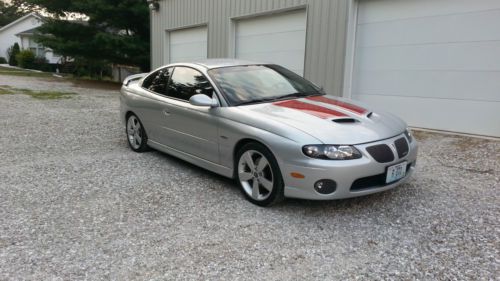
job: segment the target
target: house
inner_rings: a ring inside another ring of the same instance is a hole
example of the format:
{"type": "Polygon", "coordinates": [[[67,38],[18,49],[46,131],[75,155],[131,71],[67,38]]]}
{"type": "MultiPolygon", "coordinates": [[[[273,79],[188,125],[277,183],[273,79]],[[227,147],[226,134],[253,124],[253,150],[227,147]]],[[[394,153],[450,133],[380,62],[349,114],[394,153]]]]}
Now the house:
{"type": "Polygon", "coordinates": [[[330,94],[366,102],[379,109],[392,112],[407,120],[409,126],[489,136],[500,137],[500,31],[500,1],[476,0],[294,0],[149,0],[151,10],[152,38],[152,66],[157,67],[172,62],[207,58],[230,57],[276,63],[283,65],[323,87],[330,94]]]}
{"type": "Polygon", "coordinates": [[[52,64],[58,63],[61,57],[54,54],[52,50],[44,47],[40,45],[33,40],[34,33],[38,27],[43,24],[43,18],[39,15],[35,13],[30,13],[18,19],[11,23],[0,28],[0,57],[8,57],[7,50],[17,42],[22,50],[30,49],[38,56],[43,56],[52,64]]]}
{"type": "Polygon", "coordinates": [[[28,30],[21,32],[15,35],[20,39],[20,47],[23,51],[25,49],[29,49],[38,57],[45,57],[50,64],[56,64],[61,63],[61,56],[53,53],[52,49],[45,47],[38,43],[34,39],[34,34],[38,28],[33,28],[28,30]]]}

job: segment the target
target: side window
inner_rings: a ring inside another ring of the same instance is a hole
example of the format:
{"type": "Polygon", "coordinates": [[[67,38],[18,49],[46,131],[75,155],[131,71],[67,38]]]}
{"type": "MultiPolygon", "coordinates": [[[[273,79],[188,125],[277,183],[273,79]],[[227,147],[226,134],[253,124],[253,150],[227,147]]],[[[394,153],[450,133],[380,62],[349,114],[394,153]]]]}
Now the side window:
{"type": "Polygon", "coordinates": [[[142,87],[149,90],[163,95],[167,95],[167,86],[172,69],[173,68],[164,68],[155,72],[147,77],[143,82],[142,87]]]}
{"type": "Polygon", "coordinates": [[[212,86],[203,74],[193,69],[186,67],[175,67],[171,78],[168,87],[168,96],[188,101],[193,95],[198,94],[204,94],[212,98],[213,90],[212,86]]]}

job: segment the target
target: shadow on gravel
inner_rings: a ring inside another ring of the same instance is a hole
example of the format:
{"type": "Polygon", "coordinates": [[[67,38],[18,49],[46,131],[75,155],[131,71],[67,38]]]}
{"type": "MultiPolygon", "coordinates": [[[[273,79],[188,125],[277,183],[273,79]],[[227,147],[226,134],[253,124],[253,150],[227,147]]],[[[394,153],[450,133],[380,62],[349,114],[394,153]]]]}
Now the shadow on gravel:
{"type": "MultiPolygon", "coordinates": [[[[386,209],[396,208],[397,195],[400,191],[398,189],[408,188],[409,184],[404,184],[396,188],[382,192],[359,197],[344,199],[320,201],[318,200],[309,200],[290,198],[285,199],[282,203],[267,208],[275,213],[293,213],[300,212],[304,215],[310,214],[312,215],[319,214],[324,215],[328,213],[335,214],[354,215],[358,214],[375,213],[382,211],[386,209]]],[[[252,204],[245,200],[243,196],[239,196],[240,192],[237,181],[204,169],[183,160],[159,151],[152,150],[149,152],[166,162],[165,165],[173,165],[189,173],[193,173],[193,177],[200,176],[205,176],[210,178],[225,188],[229,187],[231,191],[234,191],[239,197],[234,200],[241,200],[243,204],[252,204]]]]}
{"type": "MultiPolygon", "coordinates": [[[[395,189],[389,190],[378,193],[353,198],[330,200],[309,200],[290,198],[285,200],[283,203],[275,207],[278,209],[283,209],[283,211],[288,212],[292,209],[297,209],[301,210],[306,214],[314,215],[337,214],[350,215],[363,214],[375,212],[380,212],[381,210],[395,208],[394,204],[397,200],[396,195],[398,192],[397,188],[395,189]]],[[[404,188],[404,185],[397,187],[400,188],[404,188]]]]}
{"type": "Polygon", "coordinates": [[[236,182],[232,179],[223,176],[195,165],[171,155],[152,149],[150,151],[145,153],[150,153],[155,155],[163,161],[169,162],[167,164],[173,165],[181,169],[190,172],[188,173],[193,173],[193,176],[200,175],[205,175],[210,177],[217,181],[221,182],[221,184],[230,185],[234,185],[236,188],[236,182]]]}

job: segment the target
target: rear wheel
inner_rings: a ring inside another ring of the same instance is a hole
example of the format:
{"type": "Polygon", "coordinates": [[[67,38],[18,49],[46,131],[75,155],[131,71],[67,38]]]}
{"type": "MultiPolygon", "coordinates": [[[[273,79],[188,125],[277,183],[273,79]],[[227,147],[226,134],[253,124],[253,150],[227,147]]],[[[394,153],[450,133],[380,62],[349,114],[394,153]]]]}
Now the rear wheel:
{"type": "Polygon", "coordinates": [[[127,123],[126,128],[127,137],[130,148],[136,152],[144,152],[148,150],[147,141],[148,139],[146,133],[142,124],[136,115],[130,114],[127,119],[127,123]]]}
{"type": "Polygon", "coordinates": [[[282,201],[284,197],[284,186],[280,170],[276,160],[272,153],[264,146],[258,143],[250,143],[245,145],[237,152],[236,175],[242,191],[247,200],[259,206],[269,206],[282,201]]]}

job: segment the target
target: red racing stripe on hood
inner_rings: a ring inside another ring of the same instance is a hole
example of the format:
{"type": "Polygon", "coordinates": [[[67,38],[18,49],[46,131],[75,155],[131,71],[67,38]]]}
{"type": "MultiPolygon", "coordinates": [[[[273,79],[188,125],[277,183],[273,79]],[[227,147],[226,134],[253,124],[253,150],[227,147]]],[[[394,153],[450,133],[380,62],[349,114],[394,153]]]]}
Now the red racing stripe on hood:
{"type": "Polygon", "coordinates": [[[323,96],[316,96],[314,97],[309,97],[306,99],[310,100],[333,105],[337,106],[362,115],[368,112],[369,111],[361,107],[348,103],[340,101],[327,98],[323,96]]]}
{"type": "Polygon", "coordinates": [[[305,113],[319,117],[323,119],[338,117],[344,117],[349,116],[341,112],[330,109],[320,106],[299,101],[295,100],[288,100],[290,101],[278,102],[272,104],[274,105],[299,110],[305,113]]]}

